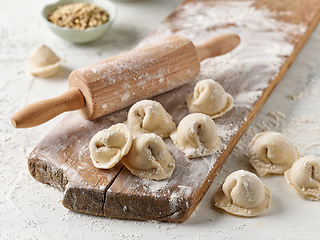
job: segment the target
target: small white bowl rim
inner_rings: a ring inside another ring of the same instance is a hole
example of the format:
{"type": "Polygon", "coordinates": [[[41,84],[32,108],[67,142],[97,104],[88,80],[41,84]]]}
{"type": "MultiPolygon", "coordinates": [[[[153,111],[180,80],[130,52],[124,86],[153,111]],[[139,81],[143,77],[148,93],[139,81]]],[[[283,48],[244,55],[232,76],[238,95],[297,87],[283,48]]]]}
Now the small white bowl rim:
{"type": "MultiPolygon", "coordinates": [[[[114,8],[114,12],[113,16],[111,16],[107,22],[99,26],[95,27],[87,28],[89,29],[80,30],[69,28],[59,26],[55,24],[54,24],[48,20],[44,13],[45,9],[51,7],[55,6],[56,8],[61,5],[63,5],[60,3],[66,1],[64,0],[59,0],[58,2],[51,4],[45,5],[42,10],[42,17],[46,23],[47,24],[51,27],[58,29],[62,31],[71,32],[71,31],[78,32],[88,32],[95,31],[95,30],[103,28],[111,24],[115,21],[117,14],[117,8],[115,4],[109,1],[104,1],[107,2],[114,8]]],[[[74,3],[79,2],[84,2],[80,0],[78,1],[73,0],[74,3]]],[[[108,11],[108,13],[110,17],[110,13],[108,11]]],[[[102,8],[105,10],[107,9],[102,8]]]]}

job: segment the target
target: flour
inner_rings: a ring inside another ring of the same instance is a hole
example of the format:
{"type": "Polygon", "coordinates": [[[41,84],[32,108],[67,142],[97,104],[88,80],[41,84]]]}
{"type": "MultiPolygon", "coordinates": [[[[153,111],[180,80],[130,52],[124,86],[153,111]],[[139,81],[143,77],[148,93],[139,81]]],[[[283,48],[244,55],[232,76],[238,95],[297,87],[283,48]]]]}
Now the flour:
{"type": "Polygon", "coordinates": [[[239,224],[233,229],[243,229],[246,225],[247,224],[239,224]]]}
{"type": "Polygon", "coordinates": [[[162,190],[167,187],[168,184],[168,180],[157,181],[146,179],[142,179],[138,182],[141,184],[146,188],[144,189],[149,189],[150,191],[154,193],[158,191],[162,190]]]}
{"type": "MultiPolygon", "coordinates": [[[[158,4],[158,9],[151,10],[144,5],[146,1],[136,2],[134,9],[132,4],[121,4],[122,11],[111,34],[97,43],[86,46],[71,45],[49,34],[35,14],[30,16],[21,2],[27,2],[31,9],[39,11],[44,2],[19,0],[20,4],[12,1],[4,0],[1,17],[4,20],[0,27],[2,50],[0,56],[7,61],[1,62],[1,99],[0,104],[2,111],[0,122],[1,142],[1,167],[0,221],[1,239],[55,239],[59,238],[84,239],[105,237],[111,239],[149,239],[156,235],[168,234],[179,236],[178,239],[207,239],[214,237],[221,239],[236,238],[240,231],[232,234],[234,227],[246,224],[241,233],[251,236],[250,230],[255,230],[256,219],[252,220],[229,217],[211,208],[211,202],[215,187],[221,184],[225,175],[240,168],[248,168],[246,154],[247,144],[253,135],[260,131],[277,129],[292,138],[298,145],[303,154],[319,153],[319,147],[310,145],[319,142],[319,118],[316,107],[319,101],[316,95],[309,94],[319,89],[319,72],[315,71],[319,63],[318,50],[319,30],[307,48],[303,49],[303,57],[290,68],[289,75],[279,87],[275,101],[270,100],[244,135],[200,204],[187,222],[164,232],[162,228],[156,228],[160,224],[153,222],[123,221],[80,214],[67,210],[61,204],[61,192],[39,183],[31,177],[26,166],[26,159],[33,148],[62,118],[54,120],[36,128],[21,131],[12,128],[9,119],[17,109],[36,100],[57,95],[67,89],[66,80],[69,69],[74,69],[106,58],[121,51],[130,49],[141,37],[146,35],[169,11],[163,12],[164,6],[173,6],[174,1],[158,4]],[[41,38],[53,46],[58,46],[57,52],[64,54],[66,68],[55,81],[44,81],[29,77],[25,70],[27,62],[25,57],[31,48],[37,44],[41,38]],[[144,12],[140,21],[125,22],[123,16],[127,13],[135,13],[139,6],[144,12]],[[304,84],[311,78],[316,79],[309,87],[304,84]],[[292,94],[297,96],[302,93],[298,98],[290,99],[285,96],[292,94]],[[10,191],[13,206],[6,198],[10,191]],[[20,27],[16,30],[10,27],[14,22],[20,27]],[[21,22],[16,16],[21,16],[25,21],[21,22]],[[22,171],[24,177],[17,182],[22,171]],[[155,20],[160,12],[164,15],[155,20]],[[300,108],[307,108],[302,114],[300,108]],[[85,51],[86,56],[81,58],[85,51]]],[[[275,64],[281,64],[282,58],[289,54],[292,45],[284,42],[285,34],[273,38],[274,33],[256,31],[255,45],[248,46],[244,43],[251,37],[260,24],[253,21],[244,31],[240,25],[233,24],[226,18],[233,13],[234,18],[241,12],[243,18],[254,18],[254,13],[260,22],[267,21],[275,15],[267,10],[254,9],[249,2],[244,6],[240,6],[240,2],[220,2],[219,10],[224,18],[215,31],[206,32],[203,38],[199,32],[203,31],[202,24],[207,23],[208,29],[215,26],[208,26],[209,17],[214,18],[215,11],[211,7],[205,8],[204,13],[213,13],[203,17],[196,28],[192,28],[192,18],[186,23],[191,27],[182,32],[198,44],[215,35],[228,32],[238,33],[242,39],[241,45],[230,54],[202,62],[203,69],[198,77],[213,77],[221,82],[229,90],[233,80],[244,81],[248,75],[244,70],[254,71],[258,80],[269,69],[277,72],[275,64]],[[265,43],[270,42],[269,52],[259,52],[265,43]],[[261,65],[262,75],[253,66],[256,61],[261,65]],[[227,3],[231,7],[230,14],[226,14],[227,3]],[[262,62],[259,55],[268,57],[262,62]],[[219,27],[227,24],[225,29],[219,27]],[[262,36],[262,42],[257,41],[262,36]]],[[[290,226],[295,225],[288,217],[280,229],[275,227],[271,233],[266,226],[274,224],[275,210],[282,210],[285,194],[277,195],[269,214],[263,217],[263,227],[261,233],[274,238],[284,236],[281,232],[286,231],[291,239],[298,232],[290,226]]],[[[309,224],[315,217],[314,213],[319,212],[317,206],[293,197],[287,204],[296,205],[290,216],[299,216],[301,209],[311,209],[309,217],[302,215],[307,220],[298,227],[304,228],[310,233],[310,237],[317,238],[319,231],[315,224],[309,224]]],[[[220,136],[226,143],[238,131],[229,126],[230,122],[217,122],[220,136]]],[[[305,26],[285,24],[271,21],[270,28],[280,29],[280,25],[287,25],[289,28],[283,28],[286,33],[290,31],[300,34],[304,31],[305,26]]],[[[268,80],[259,85],[254,80],[238,91],[251,92],[262,91],[268,80]]],[[[107,117],[114,123],[126,120],[127,111],[120,111],[107,117]]],[[[174,29],[165,27],[161,31],[160,38],[171,35],[174,29]]],[[[268,180],[274,191],[281,186],[282,182],[278,180],[268,180]]],[[[166,189],[152,182],[153,193],[161,193],[155,189],[166,189]]],[[[246,106],[257,99],[241,97],[247,98],[246,106]]],[[[192,177],[191,172],[186,172],[185,181],[192,177]]],[[[204,167],[200,165],[201,171],[193,173],[197,178],[204,167]]],[[[275,216],[279,222],[284,219],[280,214],[275,216]]],[[[239,94],[233,90],[231,94],[235,97],[239,94]]],[[[197,5],[188,5],[189,10],[197,5]]],[[[150,1],[151,5],[161,1],[150,1]]],[[[181,108],[185,107],[183,103],[178,103],[181,108]]],[[[289,11],[280,14],[291,15],[289,11]]],[[[234,110],[239,110],[241,103],[234,110]]],[[[177,149],[171,151],[177,154],[177,149]]],[[[235,129],[239,126],[234,124],[235,129]]]]}
{"type": "Polygon", "coordinates": [[[131,93],[128,91],[124,93],[121,98],[121,101],[124,102],[128,101],[130,99],[131,93]]]}
{"type": "Polygon", "coordinates": [[[246,107],[251,108],[252,107],[252,103],[256,101],[262,95],[262,91],[249,91],[251,92],[246,92],[240,93],[236,96],[234,104],[235,106],[246,107]]]}
{"type": "MultiPolygon", "coordinates": [[[[279,68],[284,62],[285,58],[293,52],[294,48],[292,44],[288,43],[289,34],[300,35],[306,31],[306,26],[291,24],[275,20],[275,14],[266,9],[257,9],[252,6],[253,1],[221,1],[212,3],[194,2],[181,7],[175,16],[177,20],[173,25],[171,22],[164,23],[157,31],[162,33],[160,37],[166,37],[173,34],[181,34],[192,40],[193,43],[198,44],[202,43],[214,36],[225,33],[237,33],[241,39],[241,44],[233,51],[222,56],[205,60],[201,64],[202,69],[198,78],[199,80],[211,77],[216,80],[224,79],[223,85],[227,92],[231,89],[231,94],[235,99],[236,106],[250,107],[259,98],[270,81],[278,74],[279,68]],[[236,92],[230,85],[234,81],[245,82],[236,92]],[[248,73],[257,75],[248,81],[247,76],[248,73]],[[195,10],[200,14],[193,14],[195,10]]],[[[146,44],[155,38],[144,40],[140,45],[146,44]]],[[[288,15],[290,12],[284,12],[280,14],[288,15]]]]}
{"type": "Polygon", "coordinates": [[[220,125],[217,125],[218,130],[218,134],[220,138],[227,141],[229,139],[238,131],[238,127],[233,127],[233,125],[225,126],[227,125],[218,124],[220,125]]]}

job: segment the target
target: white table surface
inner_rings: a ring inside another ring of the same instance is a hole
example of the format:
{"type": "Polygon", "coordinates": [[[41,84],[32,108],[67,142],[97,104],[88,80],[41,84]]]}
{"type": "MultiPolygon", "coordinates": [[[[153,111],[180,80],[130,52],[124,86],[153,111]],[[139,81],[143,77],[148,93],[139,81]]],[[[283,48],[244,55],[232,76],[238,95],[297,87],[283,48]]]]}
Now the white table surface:
{"type": "Polygon", "coordinates": [[[196,210],[186,222],[177,224],[172,223],[132,221],[104,218],[76,213],[66,209],[61,204],[62,194],[58,190],[40,183],[31,177],[28,171],[27,162],[28,155],[41,139],[62,119],[63,115],[41,126],[30,129],[15,129],[11,126],[10,118],[18,109],[34,101],[56,96],[67,89],[67,77],[71,70],[93,63],[133,48],[138,42],[154,29],[161,20],[170,13],[182,0],[153,0],[129,2],[114,2],[118,7],[118,17],[111,31],[103,38],[93,43],[85,45],[74,45],[56,37],[42,22],[40,16],[41,7],[53,1],[41,0],[1,0],[0,9],[0,193],[0,239],[258,239],[320,239],[320,202],[307,200],[298,195],[286,182],[283,176],[262,177],[262,181],[271,189],[273,198],[270,208],[261,216],[253,218],[240,218],[218,211],[212,207],[212,198],[218,187],[231,172],[240,169],[253,170],[248,163],[247,146],[253,136],[257,133],[268,130],[275,130],[286,134],[297,146],[302,155],[320,155],[320,27],[319,25],[283,79],[237,145],[196,210]],[[66,61],[56,77],[49,79],[42,79],[31,76],[27,70],[29,66],[27,56],[34,47],[42,42],[52,48],[58,56],[66,61]]]}

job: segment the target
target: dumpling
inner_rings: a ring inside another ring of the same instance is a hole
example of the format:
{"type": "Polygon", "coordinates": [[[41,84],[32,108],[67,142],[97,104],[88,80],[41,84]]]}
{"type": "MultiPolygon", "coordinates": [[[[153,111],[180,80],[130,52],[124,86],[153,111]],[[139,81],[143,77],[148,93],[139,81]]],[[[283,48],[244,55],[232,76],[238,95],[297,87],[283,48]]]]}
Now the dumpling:
{"type": "Polygon", "coordinates": [[[285,177],[287,181],[298,193],[304,197],[309,200],[320,200],[320,159],[313,156],[308,156],[300,158],[296,161],[290,169],[285,172],[285,177]]]}
{"type": "Polygon", "coordinates": [[[226,93],[222,86],[218,83],[211,79],[205,79],[207,80],[202,80],[197,83],[194,89],[194,91],[187,100],[187,104],[188,108],[191,113],[202,113],[207,115],[214,119],[221,116],[228,111],[233,108],[233,98],[230,94],[226,93]]]}
{"type": "Polygon", "coordinates": [[[204,114],[200,113],[193,113],[195,114],[190,114],[181,120],[176,131],[172,132],[170,136],[175,144],[181,151],[185,153],[188,158],[193,158],[197,157],[210,155],[217,151],[221,146],[221,141],[218,135],[216,124],[214,122],[210,117],[204,114]]]}
{"type": "Polygon", "coordinates": [[[89,144],[90,156],[95,167],[103,169],[107,169],[111,168],[119,162],[122,158],[124,156],[128,153],[131,147],[132,143],[132,138],[127,128],[124,124],[121,123],[114,125],[113,124],[110,128],[100,131],[94,135],[89,144]]]}
{"type": "Polygon", "coordinates": [[[260,133],[254,136],[252,140],[249,145],[249,150],[250,158],[249,163],[255,168],[259,175],[264,176],[268,174],[283,174],[286,170],[290,168],[295,161],[299,158],[299,154],[297,149],[295,145],[284,135],[277,132],[270,131],[268,132],[260,133]]]}
{"type": "Polygon", "coordinates": [[[50,48],[43,44],[38,46],[34,49],[32,51],[29,55],[28,57],[30,64],[30,68],[29,70],[30,74],[40,77],[47,78],[54,76],[57,73],[62,62],[55,54],[50,48]]]}
{"type": "Polygon", "coordinates": [[[132,147],[129,152],[122,160],[122,162],[129,171],[134,175],[139,177],[144,178],[155,180],[160,180],[165,179],[170,177],[173,171],[175,166],[175,162],[168,150],[164,142],[161,137],[153,133],[148,134],[142,134],[136,137],[133,141],[132,147]]]}
{"type": "Polygon", "coordinates": [[[134,104],[130,109],[128,113],[128,117],[125,123],[129,129],[132,136],[135,137],[140,134],[147,133],[154,133],[158,135],[163,138],[168,137],[173,130],[175,130],[176,126],[174,122],[172,121],[172,117],[168,114],[161,104],[155,101],[149,100],[143,100],[134,104]]]}
{"type": "Polygon", "coordinates": [[[225,181],[214,196],[214,203],[216,207],[222,209],[231,214],[247,217],[252,217],[257,216],[263,213],[269,206],[271,202],[271,193],[269,188],[265,185],[262,182],[256,175],[250,172],[243,170],[239,170],[232,173],[225,179],[225,181]]]}

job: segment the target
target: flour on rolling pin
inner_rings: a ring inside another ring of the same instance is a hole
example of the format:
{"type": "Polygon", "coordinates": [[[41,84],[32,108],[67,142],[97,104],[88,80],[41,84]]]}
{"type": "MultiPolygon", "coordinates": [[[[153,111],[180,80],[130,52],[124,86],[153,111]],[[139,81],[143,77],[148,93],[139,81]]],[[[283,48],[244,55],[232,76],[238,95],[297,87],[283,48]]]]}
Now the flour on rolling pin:
{"type": "Polygon", "coordinates": [[[56,98],[40,101],[29,105],[17,112],[11,119],[13,126],[18,127],[32,127],[41,124],[66,111],[70,111],[80,109],[81,114],[87,119],[92,120],[128,106],[139,100],[151,97],[170,90],[186,83],[194,79],[200,73],[200,62],[208,58],[218,56],[226,53],[234,49],[240,43],[240,38],[235,34],[224,34],[207,40],[203,43],[196,46],[188,39],[180,35],[171,36],[148,45],[119,55],[74,71],[69,76],[69,90],[56,98]]]}
{"type": "MultiPolygon", "coordinates": [[[[53,186],[63,185],[54,178],[50,178],[51,168],[68,180],[68,185],[62,186],[64,193],[63,205],[74,211],[102,216],[128,219],[151,220],[178,222],[185,221],[194,211],[234,146],[295,58],[319,20],[319,7],[318,0],[309,0],[307,5],[304,0],[285,0],[281,1],[265,0],[242,1],[214,0],[185,0],[170,16],[163,21],[157,29],[137,47],[142,47],[161,39],[174,35],[183,36],[197,44],[224,33],[235,33],[241,37],[241,45],[230,53],[214,59],[206,59],[201,64],[201,70],[195,80],[171,91],[154,97],[153,100],[160,102],[172,117],[175,123],[179,123],[188,113],[186,100],[199,80],[211,78],[220,83],[226,91],[235,98],[234,108],[215,121],[222,144],[221,150],[212,155],[193,160],[186,159],[185,155],[178,150],[170,139],[164,139],[165,143],[176,162],[176,166],[171,178],[161,182],[146,181],[133,175],[125,168],[108,172],[97,171],[92,165],[88,153],[87,144],[94,133],[117,122],[126,120],[126,109],[92,121],[87,121],[75,113],[68,115],[35,149],[29,160],[30,173],[38,180],[53,186]],[[81,170],[86,163],[86,171],[81,170]],[[287,4],[291,1],[299,4],[287,4]],[[57,146],[53,152],[51,146],[57,146]],[[74,139],[66,138],[73,135],[74,139]],[[278,8],[270,7],[276,4],[278,8]],[[83,153],[80,157],[79,152],[83,153]]],[[[124,91],[123,99],[129,101],[132,93],[124,91]]],[[[99,68],[93,68],[90,74],[98,74],[99,68]]],[[[156,82],[166,82],[160,75],[156,82]]],[[[100,108],[108,108],[107,103],[100,108]]],[[[118,71],[124,71],[121,67],[118,71]]]]}
{"type": "Polygon", "coordinates": [[[141,48],[130,51],[109,59],[79,69],[72,72],[69,77],[69,81],[70,87],[76,87],[80,88],[79,84],[86,84],[91,94],[87,94],[87,89],[81,88],[82,92],[85,96],[87,106],[82,111],[87,118],[92,119],[96,118],[97,114],[104,115],[125,107],[143,98],[151,97],[174,88],[188,82],[196,77],[200,70],[200,64],[194,64],[199,62],[198,55],[191,41],[181,36],[174,36],[176,37],[161,40],[141,48]],[[102,105],[104,109],[96,109],[101,107],[102,105]],[[100,102],[103,102],[101,106],[100,102]]]}
{"type": "MultiPolygon", "coordinates": [[[[160,37],[166,37],[175,34],[181,34],[192,40],[196,44],[217,34],[222,34],[226,32],[230,32],[237,33],[241,39],[241,44],[231,53],[219,57],[204,60],[201,64],[201,71],[198,80],[212,78],[222,83],[225,87],[235,81],[245,81],[249,72],[257,77],[246,83],[243,87],[248,88],[249,84],[255,86],[249,91],[245,88],[231,94],[235,98],[244,100],[246,94],[250,95],[250,98],[254,96],[253,102],[261,96],[263,90],[276,75],[287,57],[290,56],[294,49],[294,38],[303,35],[307,29],[306,25],[302,24],[291,24],[293,23],[278,20],[279,16],[284,19],[290,19],[294,14],[290,11],[286,11],[278,13],[272,12],[266,8],[256,8],[254,5],[256,1],[218,1],[198,2],[188,1],[190,2],[179,7],[175,13],[174,17],[174,21],[167,20],[157,29],[152,36],[141,42],[139,46],[155,41],[160,37]],[[257,81],[258,78],[265,79],[264,81],[257,81]],[[241,94],[241,96],[237,97],[237,94],[241,94]],[[257,90],[257,94],[253,93],[257,90]],[[193,14],[197,12],[200,14],[193,14]]],[[[239,105],[240,102],[234,102],[239,105]]]]}

